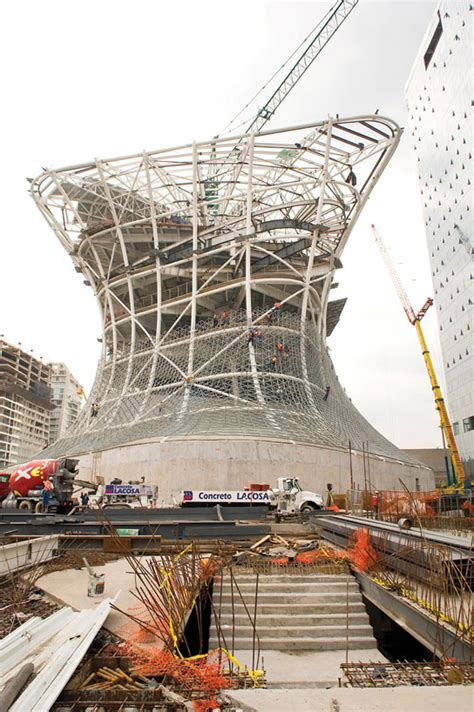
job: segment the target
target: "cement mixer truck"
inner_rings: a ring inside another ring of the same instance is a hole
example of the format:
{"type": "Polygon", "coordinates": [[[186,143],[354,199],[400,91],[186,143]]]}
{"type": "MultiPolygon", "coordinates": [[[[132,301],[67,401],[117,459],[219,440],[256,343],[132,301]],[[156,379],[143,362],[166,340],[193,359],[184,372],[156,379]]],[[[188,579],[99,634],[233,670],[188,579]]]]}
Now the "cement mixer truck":
{"type": "Polygon", "coordinates": [[[49,506],[49,510],[61,513],[68,513],[74,505],[72,498],[75,478],[78,473],[77,466],[78,460],[67,458],[60,459],[38,459],[16,466],[13,471],[0,473],[1,482],[0,497],[3,497],[1,504],[1,509],[19,509],[39,512],[43,512],[42,491],[46,480],[51,480],[53,488],[49,506]]]}

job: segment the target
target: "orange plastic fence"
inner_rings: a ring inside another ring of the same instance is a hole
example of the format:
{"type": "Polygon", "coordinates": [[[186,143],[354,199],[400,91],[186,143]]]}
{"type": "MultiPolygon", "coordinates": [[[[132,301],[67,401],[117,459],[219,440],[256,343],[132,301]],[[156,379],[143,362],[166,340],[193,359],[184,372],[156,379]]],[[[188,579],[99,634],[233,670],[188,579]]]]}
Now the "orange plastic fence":
{"type": "MultiPolygon", "coordinates": [[[[195,708],[200,711],[207,709],[206,704],[209,706],[218,691],[229,687],[229,678],[224,674],[223,664],[227,659],[220,650],[216,650],[204,655],[187,658],[181,658],[168,650],[159,650],[151,647],[141,648],[129,643],[122,643],[120,647],[121,652],[132,660],[134,669],[141,674],[147,676],[167,677],[175,681],[186,698],[186,692],[201,691],[209,695],[208,699],[199,701],[200,705],[195,708]]],[[[210,708],[215,710],[215,706],[210,708]]]]}
{"type": "Polygon", "coordinates": [[[273,557],[271,560],[271,564],[277,566],[282,566],[280,567],[288,566],[289,562],[289,557],[285,556],[280,556],[282,557],[273,557]]]}
{"type": "Polygon", "coordinates": [[[397,491],[382,491],[379,495],[379,510],[381,514],[396,515],[405,515],[417,513],[418,515],[433,516],[436,514],[436,506],[439,499],[439,494],[437,491],[425,492],[414,492],[410,493],[397,491]]]}
{"type": "Polygon", "coordinates": [[[373,546],[372,545],[370,535],[367,528],[362,528],[355,531],[351,538],[351,541],[347,551],[348,556],[351,563],[357,571],[366,572],[377,563],[377,555],[373,546]]]}
{"type": "Polygon", "coordinates": [[[347,551],[333,549],[328,547],[329,548],[320,548],[313,550],[298,553],[295,558],[296,562],[305,565],[309,565],[322,560],[328,560],[332,561],[339,560],[348,560],[347,551]]]}
{"type": "MultiPolygon", "coordinates": [[[[377,562],[377,555],[370,539],[370,535],[366,527],[355,531],[346,550],[336,549],[329,547],[322,547],[308,551],[296,553],[295,562],[304,565],[310,565],[322,560],[337,561],[346,561],[357,570],[364,572],[373,567],[377,562]]],[[[276,557],[271,559],[272,565],[284,567],[289,565],[289,557],[276,557]]]]}

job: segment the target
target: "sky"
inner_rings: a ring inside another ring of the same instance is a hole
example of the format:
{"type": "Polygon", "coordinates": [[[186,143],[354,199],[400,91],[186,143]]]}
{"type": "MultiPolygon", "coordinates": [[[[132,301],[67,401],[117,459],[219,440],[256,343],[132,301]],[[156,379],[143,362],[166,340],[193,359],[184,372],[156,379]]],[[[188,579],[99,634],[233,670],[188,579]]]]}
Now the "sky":
{"type": "MultiPolygon", "coordinates": [[[[274,2],[262,0],[221,1],[81,0],[81,4],[54,0],[20,0],[2,4],[0,38],[3,102],[1,142],[0,335],[46,361],[63,361],[87,390],[91,387],[100,353],[100,319],[95,300],[29,196],[26,178],[38,175],[44,167],[55,167],[207,139],[219,132],[288,57],[331,6],[331,2],[274,2]]],[[[436,4],[432,0],[362,0],[278,111],[268,128],[318,121],[330,115],[351,116],[379,111],[406,128],[399,148],[364,209],[346,247],[333,298],[348,297],[347,305],[329,344],[339,377],[354,403],[369,421],[400,448],[440,447],[440,434],[429,383],[414,329],[407,321],[373,240],[370,225],[375,223],[393,257],[416,311],[432,293],[432,289],[419,192],[403,90],[436,4]]],[[[435,309],[422,322],[438,373],[443,383],[435,309]]]]}

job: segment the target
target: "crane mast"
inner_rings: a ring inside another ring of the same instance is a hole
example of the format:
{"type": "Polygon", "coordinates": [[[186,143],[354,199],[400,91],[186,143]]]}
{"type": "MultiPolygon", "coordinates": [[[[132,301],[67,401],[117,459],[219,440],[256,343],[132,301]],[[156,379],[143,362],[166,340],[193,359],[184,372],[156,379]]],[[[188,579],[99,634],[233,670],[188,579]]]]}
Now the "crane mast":
{"type": "Polygon", "coordinates": [[[415,326],[432,389],[436,408],[439,414],[440,422],[451,456],[454,471],[455,485],[461,488],[464,484],[465,476],[464,471],[446,406],[421,326],[421,321],[434,301],[429,297],[422,308],[415,314],[389,253],[374,225],[371,225],[374,237],[391,278],[406,315],[411,324],[415,326]]]}

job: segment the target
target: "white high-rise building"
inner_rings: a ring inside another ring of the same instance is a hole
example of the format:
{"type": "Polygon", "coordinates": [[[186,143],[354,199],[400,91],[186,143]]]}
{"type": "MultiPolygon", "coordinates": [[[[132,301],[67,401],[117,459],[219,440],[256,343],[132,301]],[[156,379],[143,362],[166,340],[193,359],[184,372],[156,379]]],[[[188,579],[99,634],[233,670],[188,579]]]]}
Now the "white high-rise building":
{"type": "Polygon", "coordinates": [[[473,232],[472,109],[472,24],[474,4],[465,1],[441,0],[423,41],[407,84],[406,94],[412,138],[416,156],[432,275],[447,389],[447,404],[467,477],[474,477],[474,375],[472,307],[474,267],[472,241],[473,232]]]}
{"type": "Polygon", "coordinates": [[[82,396],[83,390],[81,386],[68,369],[63,363],[50,363],[51,373],[51,381],[52,401],[53,409],[51,413],[50,420],[49,442],[53,443],[64,435],[76,421],[80,413],[82,406],[82,396]]]}

